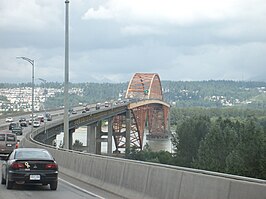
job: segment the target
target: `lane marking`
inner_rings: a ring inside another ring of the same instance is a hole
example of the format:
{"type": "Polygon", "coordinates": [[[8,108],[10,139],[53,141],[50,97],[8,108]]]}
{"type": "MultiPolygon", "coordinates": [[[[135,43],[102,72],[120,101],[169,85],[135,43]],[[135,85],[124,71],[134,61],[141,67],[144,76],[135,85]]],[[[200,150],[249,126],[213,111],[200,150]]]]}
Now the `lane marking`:
{"type": "Polygon", "coordinates": [[[76,189],[77,189],[92,196],[96,197],[100,199],[105,199],[105,198],[100,196],[96,194],[86,190],[75,185],[67,181],[62,179],[63,178],[58,178],[59,180],[75,188],[76,189]]]}

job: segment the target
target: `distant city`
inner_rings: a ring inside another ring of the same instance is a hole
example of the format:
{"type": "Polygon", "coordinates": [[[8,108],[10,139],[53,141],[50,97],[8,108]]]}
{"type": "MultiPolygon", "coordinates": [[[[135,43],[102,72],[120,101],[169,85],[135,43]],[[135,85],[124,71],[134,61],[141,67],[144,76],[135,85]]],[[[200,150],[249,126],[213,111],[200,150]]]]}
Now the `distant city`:
{"type": "MultiPolygon", "coordinates": [[[[210,107],[214,108],[231,107],[237,107],[261,109],[266,109],[266,82],[246,82],[219,80],[215,81],[211,80],[209,81],[197,81],[191,82],[175,81],[162,81],[164,100],[174,107],[210,107]]],[[[79,83],[77,84],[72,84],[69,88],[70,106],[74,106],[86,103],[86,104],[117,100],[122,99],[127,88],[127,83],[119,83],[115,84],[107,83],[79,83]]],[[[0,83],[0,114],[4,114],[8,112],[30,112],[32,109],[32,89],[30,84],[8,84],[0,83]]],[[[34,94],[34,110],[39,111],[58,108],[64,105],[64,88],[62,84],[58,83],[48,82],[45,87],[43,84],[35,85],[34,94]]]]}
{"type": "MultiPolygon", "coordinates": [[[[30,112],[32,109],[32,88],[30,87],[20,87],[18,88],[0,88],[0,90],[1,96],[5,96],[7,100],[0,100],[0,112],[18,112],[16,111],[25,112],[30,112]]],[[[35,87],[34,90],[34,110],[37,111],[45,110],[45,105],[44,107],[45,100],[49,98],[54,97],[56,93],[62,93],[64,92],[63,88],[59,89],[53,88],[49,88],[35,87]]],[[[82,89],[73,88],[69,90],[69,93],[79,94],[82,93],[82,89]]]]}

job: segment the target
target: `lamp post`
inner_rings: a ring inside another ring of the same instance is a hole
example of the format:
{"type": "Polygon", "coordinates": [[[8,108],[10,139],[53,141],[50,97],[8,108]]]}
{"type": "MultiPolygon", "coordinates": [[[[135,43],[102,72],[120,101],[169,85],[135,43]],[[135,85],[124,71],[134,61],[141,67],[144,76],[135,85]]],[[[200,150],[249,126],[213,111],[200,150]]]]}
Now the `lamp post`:
{"type": "Polygon", "coordinates": [[[31,129],[31,133],[33,130],[33,123],[34,107],[34,60],[30,59],[26,57],[17,57],[17,59],[22,59],[28,62],[32,65],[32,99],[31,103],[32,105],[31,116],[32,122],[31,129]]]}
{"type": "Polygon", "coordinates": [[[65,0],[65,6],[66,4],[65,11],[65,73],[64,92],[64,144],[63,142],[64,146],[65,149],[69,149],[69,118],[68,114],[69,106],[68,92],[69,82],[69,0],[65,0]]]}
{"type": "Polygon", "coordinates": [[[44,98],[43,108],[45,112],[45,117],[46,115],[46,108],[44,104],[45,104],[46,100],[46,96],[47,92],[46,87],[46,82],[48,82],[44,79],[40,78],[37,79],[41,81],[44,83],[44,94],[45,100],[44,98]]]}
{"type": "Polygon", "coordinates": [[[46,130],[46,119],[45,121],[46,115],[46,109],[45,105],[46,101],[46,92],[47,94],[46,86],[46,82],[48,82],[44,79],[40,78],[37,78],[44,83],[44,93],[45,97],[43,105],[44,113],[45,111],[44,116],[44,132],[46,136],[46,141],[48,137],[46,130]]]}

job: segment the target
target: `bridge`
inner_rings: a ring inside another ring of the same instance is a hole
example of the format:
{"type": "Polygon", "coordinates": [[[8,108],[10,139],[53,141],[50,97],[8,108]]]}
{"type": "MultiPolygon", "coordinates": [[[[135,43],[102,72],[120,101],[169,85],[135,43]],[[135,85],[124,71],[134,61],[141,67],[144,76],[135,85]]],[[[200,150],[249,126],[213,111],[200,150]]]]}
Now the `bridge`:
{"type": "Polygon", "coordinates": [[[69,129],[70,135],[74,133],[77,127],[87,125],[88,153],[59,148],[51,146],[52,141],[58,133],[63,131],[63,119],[56,120],[46,126],[46,130],[43,126],[30,133],[22,140],[20,145],[24,147],[43,147],[50,151],[60,166],[60,172],[64,173],[71,177],[121,196],[125,198],[162,199],[218,199],[222,198],[229,199],[266,199],[266,181],[262,180],[206,171],[160,164],[129,160],[107,156],[99,155],[101,151],[99,143],[104,141],[108,143],[108,155],[111,155],[112,151],[111,144],[114,139],[116,150],[133,146],[142,148],[143,134],[146,122],[152,138],[157,136],[161,138],[167,136],[168,130],[168,123],[169,105],[163,101],[159,76],[156,74],[146,74],[136,73],[130,81],[127,91],[126,96],[127,101],[115,106],[92,111],[83,115],[77,115],[70,118],[69,129]],[[102,133],[101,124],[102,121],[108,121],[108,131],[102,133]],[[103,137],[107,135],[107,139],[103,137]]]}
{"type": "MultiPolygon", "coordinates": [[[[101,154],[101,142],[107,142],[107,154],[110,155],[114,152],[120,153],[120,149],[124,149],[134,147],[142,149],[143,145],[144,130],[146,125],[148,126],[148,138],[159,139],[168,138],[169,134],[169,104],[163,101],[162,89],[160,79],[158,74],[148,73],[136,73],[129,83],[125,98],[123,102],[114,106],[112,103],[109,107],[106,107],[70,118],[69,127],[69,146],[72,147],[73,139],[73,134],[78,127],[87,126],[87,134],[88,152],[96,154],[101,154]],[[108,132],[102,132],[102,121],[108,121],[108,132]],[[116,149],[112,150],[112,144],[113,140],[115,145],[116,149]]],[[[63,122],[60,122],[59,124],[47,127],[46,131],[40,134],[36,135],[35,140],[52,145],[53,141],[59,133],[63,131],[63,122]]]]}

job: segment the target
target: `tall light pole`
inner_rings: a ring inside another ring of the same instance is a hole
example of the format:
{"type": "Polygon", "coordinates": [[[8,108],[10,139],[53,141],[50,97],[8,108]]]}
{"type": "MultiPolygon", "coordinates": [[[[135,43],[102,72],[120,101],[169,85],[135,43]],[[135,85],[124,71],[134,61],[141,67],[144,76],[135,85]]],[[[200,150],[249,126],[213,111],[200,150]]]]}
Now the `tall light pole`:
{"type": "Polygon", "coordinates": [[[65,11],[65,73],[64,92],[64,147],[65,149],[69,149],[69,114],[68,116],[69,104],[68,93],[69,87],[68,89],[69,83],[69,11],[69,0],[65,0],[65,6],[66,4],[65,11]]]}
{"type": "Polygon", "coordinates": [[[31,129],[31,133],[33,130],[33,123],[34,107],[34,60],[30,59],[26,57],[17,57],[17,59],[22,59],[28,61],[32,66],[32,100],[31,105],[32,103],[31,116],[32,122],[31,129]]]}
{"type": "Polygon", "coordinates": [[[47,134],[46,131],[46,119],[45,121],[46,115],[46,109],[45,105],[46,101],[46,92],[47,94],[46,87],[46,82],[48,82],[44,79],[40,78],[37,78],[44,83],[44,93],[45,97],[43,105],[44,113],[45,111],[44,120],[44,132],[46,136],[46,141],[48,136],[47,134]]]}
{"type": "MultiPolygon", "coordinates": [[[[47,92],[46,87],[46,82],[48,82],[44,79],[40,78],[37,79],[41,81],[44,83],[44,96],[45,94],[44,98],[45,97],[44,102],[45,104],[46,100],[46,96],[47,92]]],[[[44,103],[43,105],[43,109],[45,110],[45,115],[46,113],[46,109],[44,103]]]]}

